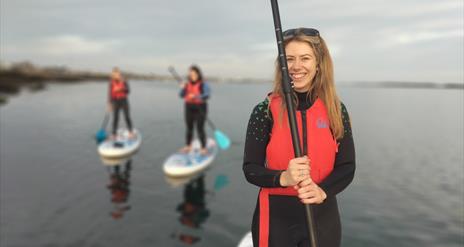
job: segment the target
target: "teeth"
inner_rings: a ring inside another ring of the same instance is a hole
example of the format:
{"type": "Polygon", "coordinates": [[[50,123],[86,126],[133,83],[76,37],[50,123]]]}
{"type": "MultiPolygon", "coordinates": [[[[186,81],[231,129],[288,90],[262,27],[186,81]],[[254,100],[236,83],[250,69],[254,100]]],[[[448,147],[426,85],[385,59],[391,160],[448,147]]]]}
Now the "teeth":
{"type": "Polygon", "coordinates": [[[304,77],[305,74],[304,73],[302,74],[292,74],[292,77],[295,79],[299,79],[303,77],[304,77]]]}

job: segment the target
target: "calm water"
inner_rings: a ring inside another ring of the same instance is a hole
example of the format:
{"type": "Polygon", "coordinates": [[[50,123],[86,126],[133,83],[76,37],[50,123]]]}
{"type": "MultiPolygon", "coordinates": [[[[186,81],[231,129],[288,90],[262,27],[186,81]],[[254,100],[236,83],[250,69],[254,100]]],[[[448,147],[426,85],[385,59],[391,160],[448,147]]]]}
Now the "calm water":
{"type": "MultiPolygon", "coordinates": [[[[46,90],[32,93],[25,91],[0,108],[0,147],[1,160],[0,200],[0,246],[186,246],[188,242],[198,246],[235,246],[244,233],[248,231],[258,189],[245,181],[241,169],[245,130],[251,109],[269,91],[269,85],[212,84],[213,94],[209,115],[219,128],[228,134],[233,141],[232,148],[219,154],[210,170],[189,182],[166,179],[161,168],[164,158],[183,144],[184,130],[182,103],[177,97],[176,84],[133,81],[130,104],[134,123],[144,136],[141,150],[129,161],[122,161],[119,170],[104,165],[96,152],[96,147],[92,137],[99,127],[105,107],[106,83],[91,83],[64,85],[50,83],[46,90]]],[[[339,197],[343,228],[343,246],[355,247],[366,246],[462,246],[464,229],[463,112],[463,90],[349,88],[340,86],[339,92],[351,115],[357,154],[357,172],[354,182],[339,197]]]]}

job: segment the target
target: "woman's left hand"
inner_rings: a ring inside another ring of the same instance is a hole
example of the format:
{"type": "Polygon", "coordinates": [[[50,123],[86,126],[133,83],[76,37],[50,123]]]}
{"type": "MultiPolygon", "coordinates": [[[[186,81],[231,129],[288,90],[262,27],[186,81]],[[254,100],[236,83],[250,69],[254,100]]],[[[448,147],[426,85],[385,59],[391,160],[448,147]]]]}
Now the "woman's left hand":
{"type": "Polygon", "coordinates": [[[313,182],[311,178],[307,178],[299,183],[299,184],[293,187],[298,191],[298,196],[303,204],[321,204],[327,197],[326,193],[315,183],[313,182]]]}

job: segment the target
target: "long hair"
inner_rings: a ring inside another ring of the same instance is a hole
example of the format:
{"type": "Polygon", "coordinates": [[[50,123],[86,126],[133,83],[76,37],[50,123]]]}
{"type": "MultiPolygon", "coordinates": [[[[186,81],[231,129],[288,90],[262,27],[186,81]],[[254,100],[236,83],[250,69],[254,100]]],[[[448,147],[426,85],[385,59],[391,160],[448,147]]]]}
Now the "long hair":
{"type": "MultiPolygon", "coordinates": [[[[203,75],[200,68],[196,65],[191,65],[190,68],[190,70],[195,71],[198,76],[198,81],[203,81],[203,75]]],[[[193,79],[189,78],[190,81],[193,79]]]]}
{"type": "MultiPolygon", "coordinates": [[[[284,40],[284,48],[291,42],[294,41],[307,43],[312,49],[315,55],[317,64],[316,66],[317,70],[314,78],[310,86],[307,97],[308,96],[313,103],[317,98],[321,99],[327,109],[330,124],[330,128],[335,138],[340,140],[343,136],[344,130],[341,111],[341,103],[335,89],[332,60],[326,44],[322,37],[318,36],[308,36],[301,33],[296,34],[296,35],[284,40]]],[[[278,59],[277,57],[275,65],[275,74],[273,90],[273,94],[279,96],[283,99],[285,97],[281,87],[282,79],[282,75],[278,59]]],[[[282,100],[281,109],[279,116],[280,120],[286,110],[286,104],[285,100],[282,100]]],[[[293,97],[295,105],[297,97],[293,97]]]]}

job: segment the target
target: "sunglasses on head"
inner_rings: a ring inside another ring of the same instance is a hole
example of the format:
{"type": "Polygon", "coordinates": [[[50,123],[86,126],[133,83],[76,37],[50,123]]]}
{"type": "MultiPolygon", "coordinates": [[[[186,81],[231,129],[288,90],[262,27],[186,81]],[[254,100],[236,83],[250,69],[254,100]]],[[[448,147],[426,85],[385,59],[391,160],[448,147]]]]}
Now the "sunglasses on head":
{"type": "Polygon", "coordinates": [[[285,38],[290,38],[295,36],[298,34],[303,34],[307,36],[318,36],[320,35],[318,30],[313,28],[297,28],[295,29],[289,29],[283,32],[283,36],[285,40],[285,38]]]}

